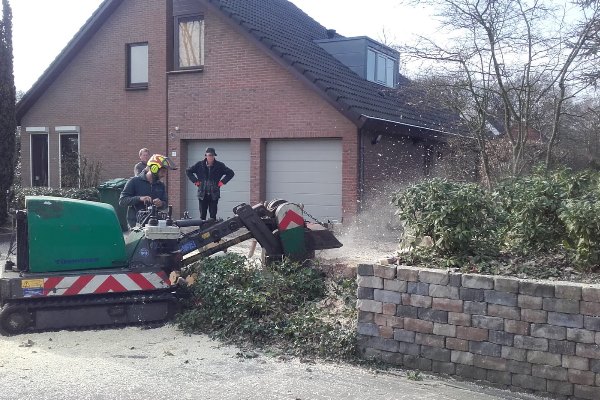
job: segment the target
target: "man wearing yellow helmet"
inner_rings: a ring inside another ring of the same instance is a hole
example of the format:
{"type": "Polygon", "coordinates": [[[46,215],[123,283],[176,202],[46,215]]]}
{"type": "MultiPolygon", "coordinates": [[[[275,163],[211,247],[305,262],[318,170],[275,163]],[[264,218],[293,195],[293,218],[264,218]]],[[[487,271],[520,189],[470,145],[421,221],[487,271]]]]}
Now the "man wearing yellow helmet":
{"type": "Polygon", "coordinates": [[[138,175],[129,180],[121,193],[119,201],[119,205],[128,207],[127,212],[127,221],[130,228],[136,227],[137,221],[137,212],[145,210],[148,206],[153,205],[159,209],[163,209],[167,208],[168,203],[166,187],[162,181],[167,175],[169,169],[175,170],[177,168],[171,159],[160,154],[154,154],[148,161],[145,169],[138,175]]]}

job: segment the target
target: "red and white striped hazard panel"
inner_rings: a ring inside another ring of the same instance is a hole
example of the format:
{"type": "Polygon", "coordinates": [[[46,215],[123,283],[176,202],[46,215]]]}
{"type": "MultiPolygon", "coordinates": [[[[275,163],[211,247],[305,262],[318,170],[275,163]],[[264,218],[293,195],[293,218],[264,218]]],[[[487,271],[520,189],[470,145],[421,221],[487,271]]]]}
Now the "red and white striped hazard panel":
{"type": "Polygon", "coordinates": [[[159,272],[133,273],[125,273],[105,275],[89,275],[58,277],[45,278],[43,286],[43,296],[64,296],[86,294],[96,294],[152,290],[169,288],[171,284],[165,273],[161,271],[159,272]]]}

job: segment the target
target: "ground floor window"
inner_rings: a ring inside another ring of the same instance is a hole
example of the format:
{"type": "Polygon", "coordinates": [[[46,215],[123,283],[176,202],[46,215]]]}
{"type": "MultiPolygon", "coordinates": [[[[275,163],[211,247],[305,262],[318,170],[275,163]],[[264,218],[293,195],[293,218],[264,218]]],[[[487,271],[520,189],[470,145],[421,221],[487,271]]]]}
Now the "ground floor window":
{"type": "Polygon", "coordinates": [[[61,187],[66,188],[78,188],[80,184],[79,155],[79,134],[60,134],[60,179],[61,187]]]}
{"type": "Polygon", "coordinates": [[[48,186],[48,134],[32,134],[31,137],[31,186],[48,186]]]}

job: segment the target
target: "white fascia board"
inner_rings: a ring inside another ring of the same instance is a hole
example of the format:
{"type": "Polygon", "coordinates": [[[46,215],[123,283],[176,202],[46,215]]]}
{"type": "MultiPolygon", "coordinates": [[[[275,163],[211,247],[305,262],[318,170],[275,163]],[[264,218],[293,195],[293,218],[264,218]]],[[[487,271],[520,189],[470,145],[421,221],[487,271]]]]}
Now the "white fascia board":
{"type": "Polygon", "coordinates": [[[78,126],[55,126],[55,132],[64,133],[79,133],[80,131],[80,127],[78,126]]]}
{"type": "Polygon", "coordinates": [[[48,133],[50,128],[41,126],[42,127],[25,127],[25,131],[28,133],[48,133]]]}

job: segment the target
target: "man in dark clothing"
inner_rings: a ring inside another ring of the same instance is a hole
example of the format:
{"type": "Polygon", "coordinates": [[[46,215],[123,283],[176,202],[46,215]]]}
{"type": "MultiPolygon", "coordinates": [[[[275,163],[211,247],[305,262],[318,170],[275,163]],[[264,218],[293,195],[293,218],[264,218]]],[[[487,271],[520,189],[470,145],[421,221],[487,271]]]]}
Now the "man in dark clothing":
{"type": "Polygon", "coordinates": [[[178,169],[175,165],[169,158],[159,154],[155,154],[148,160],[146,168],[139,174],[131,178],[126,184],[120,195],[119,206],[127,206],[127,221],[130,229],[136,226],[137,222],[137,212],[146,210],[148,206],[153,205],[160,209],[165,209],[168,205],[167,193],[165,185],[161,180],[166,177],[169,169],[178,169]]]}
{"type": "Polygon", "coordinates": [[[192,183],[194,183],[198,188],[197,194],[199,201],[200,217],[205,221],[208,211],[211,219],[216,219],[218,201],[220,197],[220,188],[231,180],[235,173],[223,163],[215,159],[216,155],[215,149],[208,147],[205,152],[205,158],[186,170],[186,174],[192,183]]]}

